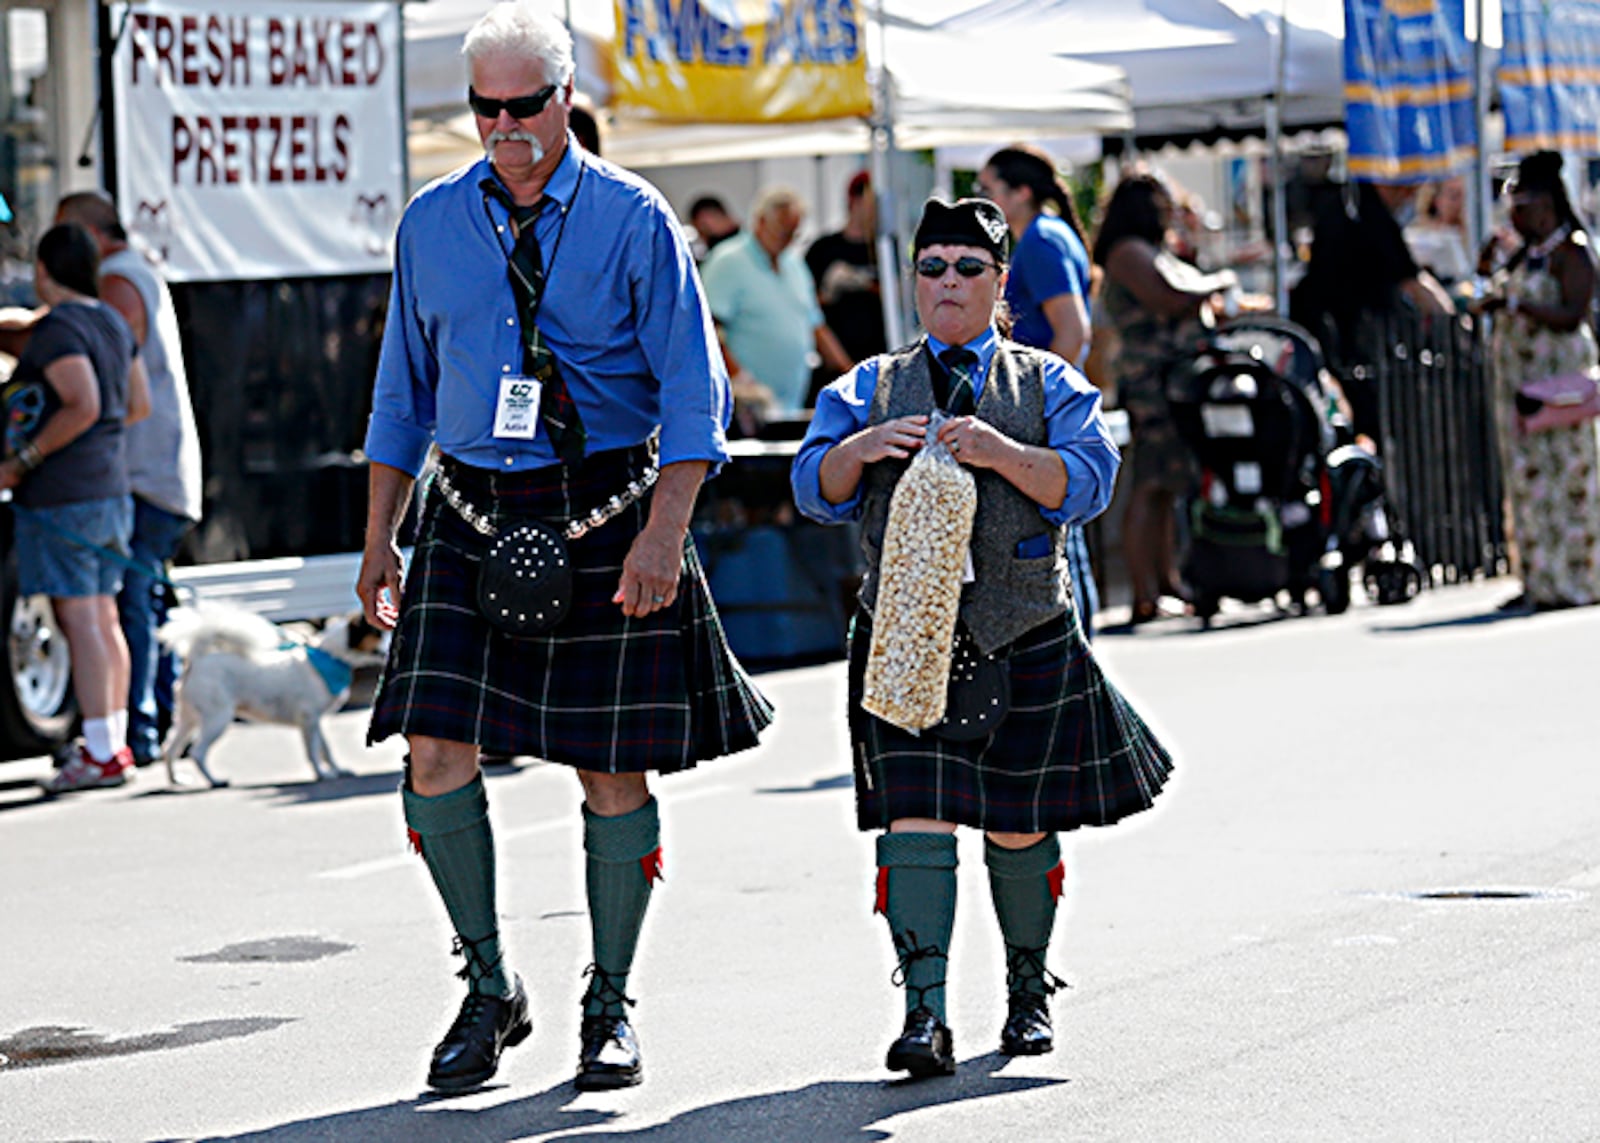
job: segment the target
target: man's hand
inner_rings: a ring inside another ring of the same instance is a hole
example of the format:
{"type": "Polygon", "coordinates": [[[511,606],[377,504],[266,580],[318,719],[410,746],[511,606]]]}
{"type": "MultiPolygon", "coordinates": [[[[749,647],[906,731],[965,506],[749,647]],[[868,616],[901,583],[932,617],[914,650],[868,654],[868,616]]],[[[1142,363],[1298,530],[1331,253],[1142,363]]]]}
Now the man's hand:
{"type": "Polygon", "coordinates": [[[639,533],[625,558],[619,586],[612,601],[621,605],[624,615],[639,618],[670,607],[676,600],[683,562],[683,531],[670,525],[652,523],[639,533]]]}
{"type": "Polygon", "coordinates": [[[362,602],[364,614],[368,622],[383,630],[392,630],[398,621],[401,584],[401,555],[392,539],[381,544],[369,544],[364,551],[355,591],[362,602]]]}
{"type": "Polygon", "coordinates": [[[680,461],[663,465],[652,496],[648,521],[632,544],[624,561],[622,575],[612,601],[620,605],[626,617],[641,617],[672,606],[676,600],[683,569],[684,543],[697,494],[709,467],[706,461],[680,461]]]}
{"type": "Polygon", "coordinates": [[[0,491],[10,490],[19,486],[26,472],[19,461],[13,457],[0,462],[0,491]]]}

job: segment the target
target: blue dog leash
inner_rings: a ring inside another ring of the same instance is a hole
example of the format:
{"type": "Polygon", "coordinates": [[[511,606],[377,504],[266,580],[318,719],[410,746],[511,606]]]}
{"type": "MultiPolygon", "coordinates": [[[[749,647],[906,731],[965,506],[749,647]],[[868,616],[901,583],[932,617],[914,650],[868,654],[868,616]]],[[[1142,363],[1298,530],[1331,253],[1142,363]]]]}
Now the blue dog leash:
{"type": "Polygon", "coordinates": [[[170,593],[169,604],[177,603],[179,593],[187,593],[191,602],[199,595],[192,586],[175,583],[158,565],[154,567],[139,562],[113,548],[96,542],[56,522],[39,518],[37,522],[44,528],[81,547],[98,552],[124,568],[135,572],[162,586],[170,593]]]}

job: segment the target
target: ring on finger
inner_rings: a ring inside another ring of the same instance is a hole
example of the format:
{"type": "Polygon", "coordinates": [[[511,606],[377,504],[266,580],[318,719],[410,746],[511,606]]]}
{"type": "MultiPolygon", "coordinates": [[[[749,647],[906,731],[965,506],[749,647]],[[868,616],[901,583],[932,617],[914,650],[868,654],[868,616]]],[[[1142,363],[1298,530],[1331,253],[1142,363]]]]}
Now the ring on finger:
{"type": "Polygon", "coordinates": [[[655,594],[652,597],[652,602],[656,604],[661,604],[665,602],[665,595],[655,594]]]}

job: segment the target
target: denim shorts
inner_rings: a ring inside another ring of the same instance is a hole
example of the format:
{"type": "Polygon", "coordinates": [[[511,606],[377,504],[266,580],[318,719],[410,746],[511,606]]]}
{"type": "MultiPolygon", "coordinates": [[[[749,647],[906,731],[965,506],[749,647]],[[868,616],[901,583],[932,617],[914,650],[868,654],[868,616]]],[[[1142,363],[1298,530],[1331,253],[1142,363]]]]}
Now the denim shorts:
{"type": "Polygon", "coordinates": [[[44,594],[56,599],[118,594],[125,567],[106,553],[67,537],[64,532],[128,556],[133,523],[133,502],[129,495],[31,509],[13,505],[20,592],[24,595],[44,594]]]}

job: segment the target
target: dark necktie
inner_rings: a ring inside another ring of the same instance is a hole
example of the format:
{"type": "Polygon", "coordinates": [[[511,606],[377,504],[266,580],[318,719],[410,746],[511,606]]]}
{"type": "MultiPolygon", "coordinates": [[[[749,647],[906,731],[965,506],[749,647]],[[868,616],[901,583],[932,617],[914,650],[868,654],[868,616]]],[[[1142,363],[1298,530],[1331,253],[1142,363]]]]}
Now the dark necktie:
{"type": "Polygon", "coordinates": [[[516,226],[517,238],[508,263],[508,274],[518,306],[523,345],[523,373],[541,382],[540,417],[553,448],[561,462],[573,464],[583,459],[587,436],[580,414],[551,351],[539,336],[535,324],[545,280],[541,251],[535,237],[535,219],[550,199],[544,198],[532,207],[510,207],[516,226]]]}
{"type": "Polygon", "coordinates": [[[971,415],[975,410],[975,383],[978,361],[977,355],[970,350],[960,347],[951,347],[939,354],[939,359],[949,374],[948,398],[945,402],[945,409],[953,416],[971,415]]]}

